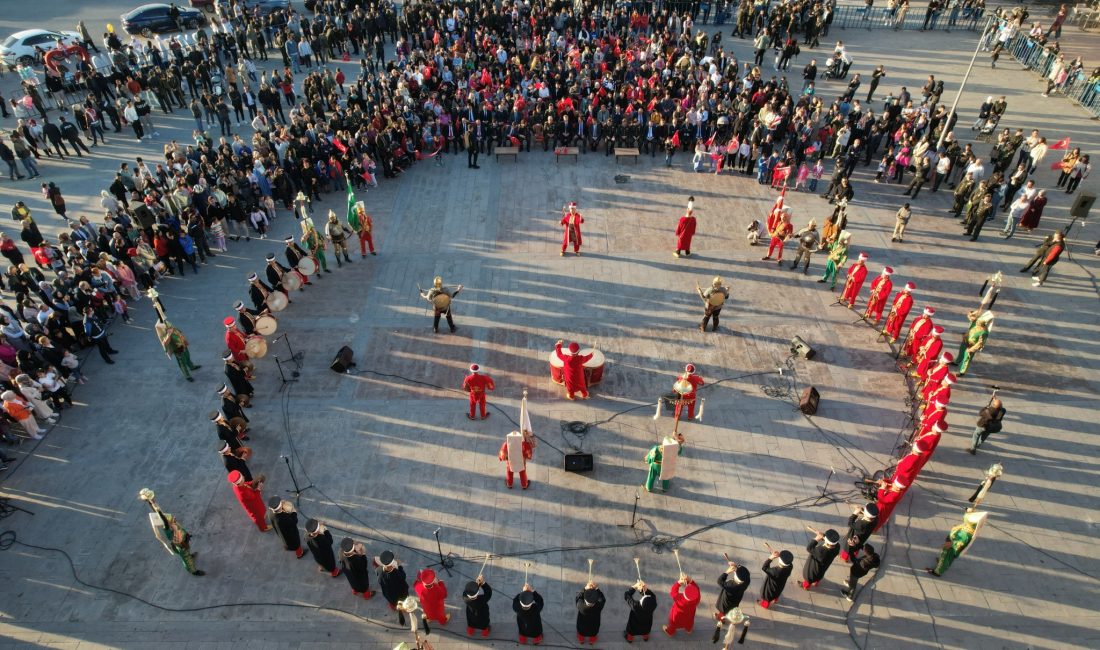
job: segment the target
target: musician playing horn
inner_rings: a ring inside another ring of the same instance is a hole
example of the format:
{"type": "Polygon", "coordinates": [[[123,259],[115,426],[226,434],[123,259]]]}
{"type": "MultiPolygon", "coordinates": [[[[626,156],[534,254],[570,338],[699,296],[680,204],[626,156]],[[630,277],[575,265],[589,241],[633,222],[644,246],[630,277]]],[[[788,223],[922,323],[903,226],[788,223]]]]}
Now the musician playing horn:
{"type": "Polygon", "coordinates": [[[729,297],[729,288],[723,285],[723,281],[721,277],[716,276],[712,281],[711,287],[706,290],[703,290],[697,286],[697,291],[705,306],[704,317],[700,325],[700,330],[705,332],[708,322],[713,320],[713,327],[712,331],[717,331],[719,326],[719,317],[723,304],[729,297]]]}
{"type": "Polygon", "coordinates": [[[564,227],[562,246],[560,255],[564,256],[569,245],[572,245],[574,253],[579,256],[582,243],[581,224],[584,224],[584,219],[577,209],[577,202],[570,202],[559,224],[564,227]]]}
{"type": "Polygon", "coordinates": [[[445,317],[452,334],[456,330],[451,311],[451,302],[462,291],[463,285],[459,285],[453,290],[444,286],[442,276],[436,276],[433,280],[433,287],[426,291],[418,288],[421,297],[433,305],[434,310],[433,323],[433,331],[438,334],[441,315],[445,317]]]}

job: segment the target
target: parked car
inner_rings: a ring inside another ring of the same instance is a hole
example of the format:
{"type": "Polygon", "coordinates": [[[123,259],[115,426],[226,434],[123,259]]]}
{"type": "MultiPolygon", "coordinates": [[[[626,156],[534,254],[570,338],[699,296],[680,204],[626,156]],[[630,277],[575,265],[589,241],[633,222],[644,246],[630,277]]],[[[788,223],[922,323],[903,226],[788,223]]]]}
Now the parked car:
{"type": "Polygon", "coordinates": [[[155,33],[178,31],[181,25],[184,29],[196,29],[206,24],[207,20],[200,10],[184,7],[178,7],[180,13],[179,26],[170,17],[170,4],[145,4],[121,16],[122,29],[129,34],[137,34],[148,37],[155,33]]]}
{"type": "MultiPolygon", "coordinates": [[[[242,8],[247,14],[252,14],[254,8],[258,7],[261,16],[265,16],[277,10],[288,9],[291,7],[291,0],[237,0],[236,4],[242,8]]],[[[229,0],[216,0],[217,4],[227,8],[230,3],[229,0]]]]}
{"type": "Polygon", "coordinates": [[[30,29],[17,32],[4,39],[0,45],[0,63],[9,67],[13,67],[20,63],[30,65],[34,63],[36,59],[35,46],[39,47],[46,51],[52,49],[60,39],[66,46],[81,43],[81,38],[78,33],[70,31],[60,31],[40,29],[30,29]]]}

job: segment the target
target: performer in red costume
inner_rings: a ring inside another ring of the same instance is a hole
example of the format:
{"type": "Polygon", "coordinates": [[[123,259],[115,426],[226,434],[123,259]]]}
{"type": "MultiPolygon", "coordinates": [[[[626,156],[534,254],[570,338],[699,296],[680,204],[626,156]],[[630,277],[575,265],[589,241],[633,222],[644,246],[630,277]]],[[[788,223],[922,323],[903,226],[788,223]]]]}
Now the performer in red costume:
{"type": "Polygon", "coordinates": [[[688,634],[692,633],[696,615],[697,607],[700,601],[701,593],[696,583],[688,575],[681,575],[680,579],[670,587],[670,596],[672,603],[667,624],[661,627],[668,636],[673,636],[677,630],[685,630],[688,634]]]}
{"type": "Polygon", "coordinates": [[[929,306],[924,308],[922,315],[913,321],[911,324],[903,347],[904,355],[912,361],[916,355],[917,351],[923,343],[925,338],[929,335],[934,325],[932,318],[935,312],[934,308],[929,306]]]}
{"type": "Polygon", "coordinates": [[[876,497],[876,505],[879,511],[879,515],[876,521],[875,532],[888,522],[893,510],[904,496],[910,484],[900,481],[895,478],[891,483],[884,480],[880,481],[876,497]]]}
{"type": "Polygon", "coordinates": [[[921,392],[921,398],[922,404],[928,404],[935,401],[940,401],[946,404],[950,402],[951,394],[951,387],[956,381],[956,376],[947,371],[940,381],[935,381],[935,377],[930,374],[930,379],[921,392]]]}
{"type": "Polygon", "coordinates": [[[677,239],[675,257],[680,257],[681,251],[687,256],[691,256],[691,242],[696,230],[697,221],[692,209],[688,209],[687,213],[680,218],[675,231],[677,239]]]}
{"type": "Polygon", "coordinates": [[[917,431],[913,439],[915,440],[925,435],[937,427],[945,431],[947,427],[947,405],[945,402],[935,401],[930,403],[922,415],[920,421],[917,431]]]}
{"type": "Polygon", "coordinates": [[[593,355],[579,355],[580,347],[576,342],[570,342],[568,354],[562,352],[563,340],[557,340],[555,347],[555,352],[558,358],[563,364],[563,375],[568,399],[573,400],[575,394],[579,393],[583,399],[589,399],[589,394],[584,369],[584,364],[591,359],[593,355]]]}
{"type": "Polygon", "coordinates": [[[954,359],[953,355],[949,352],[943,352],[938,360],[936,364],[930,366],[923,382],[918,386],[922,390],[931,384],[938,384],[942,382],[950,372],[948,366],[954,359]]]}
{"type": "Polygon", "coordinates": [[[935,334],[935,328],[928,342],[932,344],[926,355],[917,366],[916,374],[919,378],[918,389],[923,389],[930,381],[939,382],[949,371],[948,364],[954,360],[954,356],[949,352],[941,352],[938,357],[930,355],[934,349],[942,349],[942,338],[935,334]],[[941,345],[937,346],[934,341],[941,341],[941,345]]]}
{"type": "Polygon", "coordinates": [[[579,256],[582,243],[581,225],[584,221],[583,217],[577,210],[577,206],[576,202],[571,202],[568,207],[568,211],[562,217],[560,224],[564,228],[561,254],[563,257],[568,246],[572,243],[574,253],[579,256]]]}
{"type": "Polygon", "coordinates": [[[676,407],[676,417],[678,420],[682,412],[682,408],[687,407],[687,419],[693,419],[695,416],[694,409],[698,388],[704,385],[704,380],[700,375],[696,374],[696,367],[690,363],[685,366],[685,370],[680,376],[677,383],[681,381],[691,384],[691,391],[681,395],[679,402],[676,407]]]}
{"type": "Polygon", "coordinates": [[[234,470],[228,474],[227,479],[231,485],[234,493],[249,517],[262,533],[270,530],[266,520],[266,514],[267,510],[261,494],[262,478],[250,482],[245,480],[240,471],[234,470]]]}
{"type": "Polygon", "coordinates": [[[924,462],[924,457],[930,454],[929,441],[922,440],[920,441],[915,441],[911,448],[910,453],[903,458],[897,465],[894,471],[892,478],[898,480],[907,485],[911,485],[915,481],[924,462]]]}
{"type": "Polygon", "coordinates": [[[463,389],[469,392],[469,408],[468,419],[475,420],[475,408],[480,405],[480,417],[484,420],[492,414],[487,412],[487,406],[486,402],[487,392],[495,390],[495,385],[491,377],[486,374],[481,374],[479,364],[473,364],[469,367],[470,373],[464,378],[463,389]]]}
{"type": "Polygon", "coordinates": [[[236,326],[237,320],[232,317],[226,317],[223,321],[226,329],[224,339],[227,348],[232,352],[234,361],[247,364],[249,361],[249,357],[245,349],[246,337],[236,326]]]}
{"type": "Polygon", "coordinates": [[[414,589],[423,609],[425,619],[443,625],[450,621],[451,615],[445,612],[445,600],[448,594],[445,583],[439,580],[432,569],[423,569],[418,574],[414,589]]]}
{"type": "Polygon", "coordinates": [[[508,448],[513,445],[515,437],[520,432],[511,432],[503,443],[498,453],[498,459],[506,464],[506,485],[510,490],[513,486],[515,473],[519,472],[521,488],[528,489],[530,482],[527,475],[526,466],[526,461],[533,459],[533,447],[526,433],[522,434],[519,458],[514,458],[508,448]]]}
{"type": "Polygon", "coordinates": [[[913,303],[912,293],[916,287],[915,283],[911,282],[907,282],[902,289],[896,295],[882,331],[882,334],[890,337],[891,344],[896,342],[900,335],[900,331],[911,308],[913,303]]]}
{"type": "Polygon", "coordinates": [[[879,277],[874,280],[871,285],[871,292],[866,309],[863,316],[864,319],[870,319],[873,315],[875,326],[881,320],[883,310],[892,290],[893,285],[890,277],[893,273],[893,269],[887,265],[883,269],[879,277]]]}
{"type": "Polygon", "coordinates": [[[909,374],[913,377],[920,377],[923,381],[923,375],[920,373],[922,364],[925,372],[932,361],[938,358],[943,346],[941,335],[945,329],[941,326],[935,325],[916,349],[908,365],[911,366],[916,365],[918,368],[909,374]]]}
{"type": "Polygon", "coordinates": [[[916,470],[919,473],[934,453],[947,427],[945,422],[935,422],[928,431],[917,437],[914,441],[914,446],[919,444],[922,449],[928,450],[921,458],[918,463],[916,470]]]}
{"type": "Polygon", "coordinates": [[[867,253],[861,252],[858,257],[857,261],[848,268],[843,293],[837,302],[847,302],[847,308],[852,309],[864,283],[867,273],[866,260],[870,258],[867,253]]]}

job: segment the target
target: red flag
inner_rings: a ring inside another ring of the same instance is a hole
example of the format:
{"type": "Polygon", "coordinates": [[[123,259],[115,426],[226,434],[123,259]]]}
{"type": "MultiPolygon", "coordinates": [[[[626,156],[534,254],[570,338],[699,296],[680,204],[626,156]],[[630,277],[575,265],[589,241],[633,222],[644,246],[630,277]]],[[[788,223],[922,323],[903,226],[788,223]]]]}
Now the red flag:
{"type": "Polygon", "coordinates": [[[672,142],[673,146],[678,147],[681,145],[680,140],[679,131],[676,131],[672,137],[672,142]]]}
{"type": "Polygon", "coordinates": [[[716,134],[711,136],[706,143],[706,147],[708,148],[712,146],[714,141],[715,136],[716,134]]]}
{"type": "Polygon", "coordinates": [[[816,145],[811,145],[805,149],[805,151],[808,155],[817,151],[817,149],[816,145]]]}
{"type": "Polygon", "coordinates": [[[1054,150],[1063,150],[1069,148],[1070,141],[1070,137],[1066,137],[1051,145],[1047,149],[1054,150]]]}
{"type": "Polygon", "coordinates": [[[1060,170],[1062,166],[1062,162],[1061,161],[1057,161],[1057,162],[1052,163],[1050,169],[1055,170],[1060,170]]]}

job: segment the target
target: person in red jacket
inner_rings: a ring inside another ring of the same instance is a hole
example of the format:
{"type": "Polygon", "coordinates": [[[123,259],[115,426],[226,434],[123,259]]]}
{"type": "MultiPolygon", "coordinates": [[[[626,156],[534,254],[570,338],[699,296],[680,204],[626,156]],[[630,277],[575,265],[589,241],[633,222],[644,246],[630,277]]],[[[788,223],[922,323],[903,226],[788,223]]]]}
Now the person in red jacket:
{"type": "Polygon", "coordinates": [[[563,364],[563,375],[567,393],[567,398],[571,400],[575,399],[574,395],[578,393],[584,399],[589,399],[589,394],[584,369],[584,364],[591,359],[593,355],[579,355],[580,347],[576,342],[570,342],[568,355],[562,352],[563,340],[557,340],[555,347],[555,352],[558,358],[563,364]]]}
{"type": "Polygon", "coordinates": [[[498,453],[498,459],[506,464],[506,486],[511,489],[514,483],[514,474],[518,472],[522,489],[528,489],[530,482],[528,479],[526,468],[526,461],[533,459],[533,446],[529,440],[530,437],[525,431],[521,445],[521,454],[522,458],[515,459],[511,458],[508,450],[510,441],[506,438],[501,447],[498,453]]]}
{"type": "Polygon", "coordinates": [[[702,377],[696,373],[696,368],[694,365],[689,363],[685,367],[684,371],[677,380],[676,384],[683,382],[690,384],[691,390],[687,393],[681,393],[680,401],[676,408],[676,418],[679,419],[683,407],[687,407],[687,419],[692,419],[695,417],[694,410],[697,394],[697,390],[705,383],[702,377]]]}
{"type": "Polygon", "coordinates": [[[680,257],[682,251],[685,256],[691,256],[691,242],[696,230],[697,221],[692,209],[688,209],[687,213],[679,219],[675,232],[677,240],[676,246],[675,257],[680,257]]]}
{"type": "Polygon", "coordinates": [[[864,319],[869,319],[873,316],[875,326],[881,320],[882,312],[892,290],[893,285],[890,277],[893,273],[893,269],[888,266],[883,268],[880,276],[873,281],[871,285],[871,292],[864,315],[864,319]]]}
{"type": "Polygon", "coordinates": [[[425,619],[443,625],[450,621],[451,615],[445,612],[445,600],[448,594],[445,583],[439,580],[433,569],[423,569],[418,574],[414,589],[423,609],[425,619]]]}
{"type": "Polygon", "coordinates": [[[766,255],[760,259],[765,261],[770,260],[773,251],[778,250],[777,261],[781,265],[784,246],[786,241],[790,238],[793,233],[793,226],[791,223],[791,211],[789,207],[784,207],[779,216],[778,223],[773,227],[769,227],[769,233],[771,237],[769,248],[766,255]]]}
{"type": "Polygon", "coordinates": [[[685,574],[681,574],[679,580],[670,587],[670,596],[672,603],[669,613],[668,623],[662,626],[662,630],[669,636],[673,636],[677,630],[685,630],[688,634],[692,633],[696,616],[696,612],[701,596],[700,590],[695,582],[685,574]]]}
{"type": "Polygon", "coordinates": [[[858,257],[857,261],[848,268],[843,292],[838,302],[847,302],[847,308],[852,309],[858,297],[867,274],[866,260],[870,258],[866,252],[861,252],[858,257]]]}
{"type": "Polygon", "coordinates": [[[891,483],[885,480],[879,481],[879,488],[876,495],[876,505],[879,511],[879,515],[876,521],[874,532],[876,532],[889,521],[892,512],[897,505],[904,496],[909,486],[910,485],[896,478],[891,483]]]}
{"type": "Polygon", "coordinates": [[[563,257],[568,246],[572,243],[574,253],[579,256],[582,242],[581,226],[584,222],[582,215],[578,212],[576,202],[571,202],[568,207],[568,211],[562,217],[560,224],[563,228],[563,237],[561,254],[563,257]]]}
{"type": "Polygon", "coordinates": [[[891,343],[896,343],[900,335],[900,331],[912,306],[913,302],[912,292],[915,290],[916,286],[914,282],[907,282],[901,290],[896,295],[882,331],[883,336],[889,336],[891,343]]]}
{"type": "Polygon", "coordinates": [[[926,306],[921,316],[914,320],[911,324],[903,346],[904,355],[914,362],[918,351],[926,338],[931,332],[934,326],[932,319],[935,313],[934,307],[926,306]]]}
{"type": "Polygon", "coordinates": [[[468,419],[475,420],[475,408],[480,405],[480,419],[487,419],[491,414],[487,412],[487,406],[486,402],[487,392],[495,389],[495,384],[489,375],[481,374],[479,364],[473,364],[469,367],[470,373],[464,378],[463,389],[469,392],[469,408],[468,419]]]}
{"type": "Polygon", "coordinates": [[[266,516],[267,509],[263,501],[261,492],[262,478],[250,482],[245,480],[244,476],[239,471],[235,470],[228,474],[227,480],[232,486],[233,492],[248,516],[261,532],[267,532],[270,528],[267,523],[266,516]]]}
{"type": "Polygon", "coordinates": [[[1064,235],[1060,232],[1056,232],[1052,243],[1041,263],[1037,272],[1032,278],[1034,280],[1033,286],[1040,287],[1046,280],[1052,267],[1058,262],[1062,253],[1065,249],[1064,235]]]}
{"type": "Polygon", "coordinates": [[[934,325],[928,335],[924,337],[921,343],[915,350],[908,365],[911,366],[916,366],[916,370],[909,374],[913,377],[920,377],[922,381],[927,370],[928,366],[938,358],[942,350],[943,344],[941,336],[944,331],[942,326],[934,325]],[[920,368],[923,364],[924,368],[920,368]]]}
{"type": "Polygon", "coordinates": [[[233,356],[233,360],[243,366],[246,372],[246,376],[249,380],[254,378],[254,365],[251,361],[245,347],[246,342],[246,338],[243,333],[237,327],[235,318],[231,317],[227,317],[222,321],[226,329],[224,339],[226,346],[233,356]]]}

